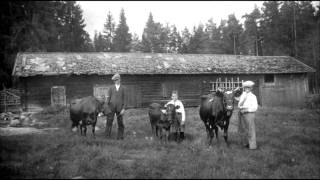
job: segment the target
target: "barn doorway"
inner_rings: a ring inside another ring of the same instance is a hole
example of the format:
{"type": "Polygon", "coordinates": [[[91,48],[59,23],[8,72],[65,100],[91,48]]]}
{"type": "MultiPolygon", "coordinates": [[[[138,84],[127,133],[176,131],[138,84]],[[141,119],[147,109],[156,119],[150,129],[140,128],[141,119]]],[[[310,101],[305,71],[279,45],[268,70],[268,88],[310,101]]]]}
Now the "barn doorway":
{"type": "Polygon", "coordinates": [[[94,85],[93,89],[93,93],[94,97],[98,98],[99,99],[103,99],[107,97],[110,85],[105,85],[105,84],[103,85],[97,84],[95,85],[94,85]]]}
{"type": "Polygon", "coordinates": [[[141,90],[140,90],[138,85],[125,85],[126,89],[126,94],[127,108],[132,108],[141,107],[142,105],[142,99],[141,90]]]}
{"type": "Polygon", "coordinates": [[[66,106],[66,95],[65,86],[53,86],[51,89],[51,104],[52,106],[59,105],[66,106]]]}

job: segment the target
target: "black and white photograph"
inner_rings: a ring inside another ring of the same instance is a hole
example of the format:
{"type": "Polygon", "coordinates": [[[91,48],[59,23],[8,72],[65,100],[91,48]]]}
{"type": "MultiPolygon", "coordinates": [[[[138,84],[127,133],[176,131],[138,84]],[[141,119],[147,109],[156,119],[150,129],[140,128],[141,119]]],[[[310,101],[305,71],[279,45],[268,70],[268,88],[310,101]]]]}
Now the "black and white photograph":
{"type": "Polygon", "coordinates": [[[320,179],[320,1],[0,1],[0,177],[10,179],[320,179]]]}

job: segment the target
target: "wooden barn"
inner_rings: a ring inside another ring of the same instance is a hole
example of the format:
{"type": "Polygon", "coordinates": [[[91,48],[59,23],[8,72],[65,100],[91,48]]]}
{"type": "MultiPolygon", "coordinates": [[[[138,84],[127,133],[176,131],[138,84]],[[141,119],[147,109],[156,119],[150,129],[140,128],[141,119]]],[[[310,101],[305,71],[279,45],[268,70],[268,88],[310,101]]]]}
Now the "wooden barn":
{"type": "Polygon", "coordinates": [[[13,74],[16,83],[16,87],[22,90],[21,103],[24,110],[32,111],[56,104],[67,105],[71,99],[92,95],[99,96],[106,93],[109,86],[113,84],[111,78],[113,74],[120,73],[123,85],[127,86],[129,108],[146,107],[152,102],[164,102],[170,99],[172,90],[178,90],[180,99],[184,102],[185,106],[198,106],[200,102],[200,96],[216,89],[216,85],[231,88],[246,80],[251,80],[255,82],[254,91],[261,106],[303,106],[308,92],[308,73],[314,73],[314,69],[294,58],[286,56],[257,56],[235,55],[189,54],[131,53],[42,53],[17,53],[13,74]]]}

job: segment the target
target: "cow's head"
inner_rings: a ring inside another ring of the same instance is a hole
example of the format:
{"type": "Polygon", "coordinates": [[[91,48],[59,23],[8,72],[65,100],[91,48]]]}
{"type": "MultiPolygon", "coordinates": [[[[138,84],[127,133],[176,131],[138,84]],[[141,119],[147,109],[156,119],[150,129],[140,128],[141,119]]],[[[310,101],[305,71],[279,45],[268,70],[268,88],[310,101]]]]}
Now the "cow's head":
{"type": "Polygon", "coordinates": [[[98,106],[98,113],[101,114],[101,113],[105,115],[106,115],[111,112],[111,111],[110,107],[106,101],[107,101],[107,97],[106,97],[103,95],[101,96],[98,98],[97,98],[99,103],[98,106]]]}
{"type": "Polygon", "coordinates": [[[85,117],[85,122],[84,120],[85,125],[90,125],[94,123],[95,123],[96,119],[96,117],[94,113],[90,113],[92,114],[86,114],[85,117]]]}
{"type": "Polygon", "coordinates": [[[227,115],[230,116],[234,108],[234,101],[235,97],[239,97],[237,96],[241,95],[241,89],[239,88],[234,89],[236,90],[225,90],[223,93],[223,100],[224,108],[227,112],[227,115]]]}
{"type": "Polygon", "coordinates": [[[177,105],[177,106],[172,105],[174,104],[168,104],[166,108],[167,118],[167,120],[171,123],[173,123],[176,119],[176,109],[178,109],[181,107],[177,105]]]}

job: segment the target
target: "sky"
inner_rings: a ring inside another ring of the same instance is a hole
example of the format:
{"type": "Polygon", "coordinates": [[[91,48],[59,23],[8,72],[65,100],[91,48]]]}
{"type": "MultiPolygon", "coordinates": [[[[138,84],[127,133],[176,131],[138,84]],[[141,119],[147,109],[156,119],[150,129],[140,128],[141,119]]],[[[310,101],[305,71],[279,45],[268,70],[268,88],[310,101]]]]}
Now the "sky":
{"type": "Polygon", "coordinates": [[[103,32],[103,26],[106,21],[108,11],[110,11],[113,16],[116,26],[119,22],[119,19],[121,8],[124,9],[126,20],[130,33],[135,33],[140,37],[140,39],[151,11],[155,22],[159,22],[164,25],[167,23],[170,25],[175,25],[180,33],[186,26],[191,32],[194,26],[197,26],[201,23],[205,25],[208,21],[208,20],[212,18],[213,22],[219,25],[222,19],[228,19],[228,15],[235,13],[236,18],[243,24],[244,20],[243,15],[251,13],[256,4],[259,9],[262,7],[263,1],[77,1],[83,11],[83,15],[86,25],[85,29],[90,35],[91,39],[93,39],[95,29],[99,32],[103,32]]]}

